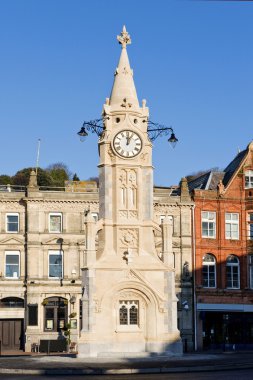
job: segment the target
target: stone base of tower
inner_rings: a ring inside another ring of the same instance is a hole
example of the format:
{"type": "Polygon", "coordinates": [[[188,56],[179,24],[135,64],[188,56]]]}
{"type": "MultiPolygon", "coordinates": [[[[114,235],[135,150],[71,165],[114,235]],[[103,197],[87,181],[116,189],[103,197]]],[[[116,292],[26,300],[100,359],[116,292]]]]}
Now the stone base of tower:
{"type": "Polygon", "coordinates": [[[79,342],[78,347],[78,357],[133,357],[166,356],[182,355],[183,349],[181,339],[177,340],[173,340],[172,342],[155,342],[141,343],[135,342],[113,343],[108,342],[108,343],[96,341],[97,342],[79,342]]]}

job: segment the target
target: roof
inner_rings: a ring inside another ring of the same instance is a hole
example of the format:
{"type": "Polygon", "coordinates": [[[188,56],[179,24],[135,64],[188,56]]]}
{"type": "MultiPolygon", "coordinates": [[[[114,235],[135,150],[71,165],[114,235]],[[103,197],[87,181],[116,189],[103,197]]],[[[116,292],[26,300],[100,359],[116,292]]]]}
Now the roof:
{"type": "Polygon", "coordinates": [[[249,146],[246,149],[238,153],[236,156],[228,165],[223,171],[213,171],[211,170],[205,173],[200,175],[192,180],[188,182],[189,192],[193,191],[194,189],[211,190],[216,190],[219,183],[221,179],[223,184],[226,187],[235,173],[238,171],[248,152],[249,146]]]}
{"type": "Polygon", "coordinates": [[[194,189],[211,190],[216,190],[218,185],[219,181],[223,179],[224,175],[224,172],[220,171],[212,171],[212,170],[202,174],[191,181],[188,182],[189,192],[193,191],[194,189]]]}
{"type": "Polygon", "coordinates": [[[225,174],[223,179],[223,183],[225,188],[234,174],[239,168],[241,165],[243,160],[248,152],[248,148],[238,153],[236,157],[234,158],[224,170],[225,174]]]}

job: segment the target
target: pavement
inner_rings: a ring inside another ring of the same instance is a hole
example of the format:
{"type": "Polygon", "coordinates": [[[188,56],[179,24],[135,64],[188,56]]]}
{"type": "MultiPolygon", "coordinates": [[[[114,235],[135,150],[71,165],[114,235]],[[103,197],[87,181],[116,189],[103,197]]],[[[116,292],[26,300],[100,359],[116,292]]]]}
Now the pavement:
{"type": "Polygon", "coordinates": [[[211,352],[205,353],[188,353],[181,356],[169,356],[129,357],[125,358],[111,357],[85,358],[79,358],[74,354],[53,354],[49,355],[35,354],[26,354],[18,355],[10,353],[0,356],[0,374],[31,375],[92,375],[135,374],[140,373],[144,374],[153,373],[169,373],[192,372],[215,371],[238,369],[248,369],[253,368],[253,352],[211,352]]]}

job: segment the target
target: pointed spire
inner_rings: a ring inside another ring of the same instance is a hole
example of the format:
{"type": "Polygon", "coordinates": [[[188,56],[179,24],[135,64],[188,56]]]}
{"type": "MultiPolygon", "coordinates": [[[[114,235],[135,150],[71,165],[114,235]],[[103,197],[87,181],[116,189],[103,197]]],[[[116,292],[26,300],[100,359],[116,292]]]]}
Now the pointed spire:
{"type": "Polygon", "coordinates": [[[120,110],[132,108],[139,108],[139,104],[133,78],[133,72],[130,66],[126,46],[131,43],[131,39],[124,25],[121,34],[117,38],[122,47],[121,55],[119,61],[118,66],[115,72],[114,84],[111,92],[110,101],[110,106],[118,106],[120,110]]]}

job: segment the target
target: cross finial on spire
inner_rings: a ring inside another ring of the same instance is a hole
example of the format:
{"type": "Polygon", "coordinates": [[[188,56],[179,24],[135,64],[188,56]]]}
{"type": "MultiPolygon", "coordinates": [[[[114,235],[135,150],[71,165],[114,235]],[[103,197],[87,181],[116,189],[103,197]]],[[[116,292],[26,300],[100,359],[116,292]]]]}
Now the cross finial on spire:
{"type": "Polygon", "coordinates": [[[127,31],[125,25],[124,25],[120,36],[119,34],[117,37],[117,39],[122,46],[122,48],[126,48],[127,43],[128,44],[131,44],[131,40],[130,36],[127,31]]]}

